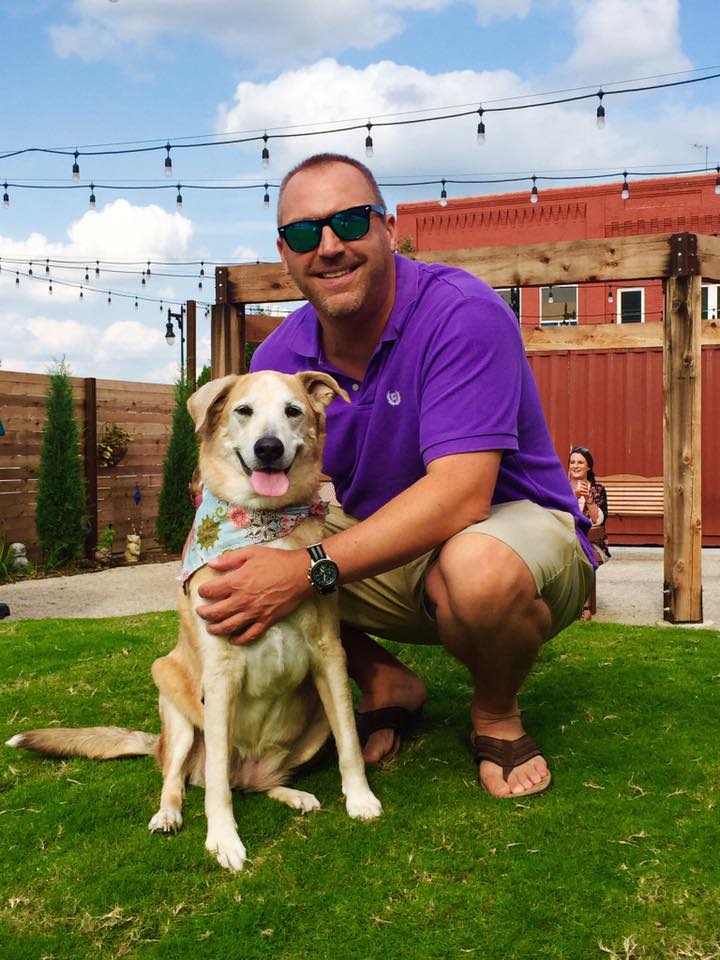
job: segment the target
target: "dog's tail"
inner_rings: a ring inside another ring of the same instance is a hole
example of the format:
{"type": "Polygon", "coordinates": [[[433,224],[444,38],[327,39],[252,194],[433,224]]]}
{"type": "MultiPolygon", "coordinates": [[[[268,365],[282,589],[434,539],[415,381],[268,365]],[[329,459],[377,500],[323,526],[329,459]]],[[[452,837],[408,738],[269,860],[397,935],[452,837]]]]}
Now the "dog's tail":
{"type": "Polygon", "coordinates": [[[61,728],[53,727],[33,730],[18,734],[7,741],[6,745],[58,757],[78,756],[101,760],[135,756],[156,755],[159,739],[158,735],[117,727],[61,728]]]}

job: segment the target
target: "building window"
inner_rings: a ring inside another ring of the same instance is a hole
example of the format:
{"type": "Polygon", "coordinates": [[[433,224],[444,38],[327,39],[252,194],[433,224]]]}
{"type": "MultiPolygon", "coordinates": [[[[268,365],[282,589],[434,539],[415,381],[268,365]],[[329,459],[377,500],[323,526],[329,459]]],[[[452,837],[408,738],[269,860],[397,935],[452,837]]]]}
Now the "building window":
{"type": "Polygon", "coordinates": [[[541,287],[540,306],[540,321],[543,326],[575,325],[578,323],[577,316],[577,307],[578,287],[573,285],[541,287]]]}
{"type": "Polygon", "coordinates": [[[701,289],[702,307],[702,320],[712,320],[717,319],[720,314],[720,285],[713,284],[709,285],[704,284],[701,289]]]}
{"type": "Polygon", "coordinates": [[[617,323],[639,323],[644,322],[644,288],[626,288],[617,290],[617,323]]]}
{"type": "Polygon", "coordinates": [[[497,290],[498,293],[502,298],[514,312],[519,322],[521,315],[521,288],[517,287],[512,287],[508,288],[502,288],[497,290]]]}

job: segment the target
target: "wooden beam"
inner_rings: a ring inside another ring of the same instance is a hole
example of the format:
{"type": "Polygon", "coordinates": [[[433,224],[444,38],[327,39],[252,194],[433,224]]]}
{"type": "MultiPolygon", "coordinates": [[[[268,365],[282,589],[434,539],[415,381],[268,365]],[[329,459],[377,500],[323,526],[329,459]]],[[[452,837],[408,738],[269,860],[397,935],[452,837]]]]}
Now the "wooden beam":
{"type": "MultiPolygon", "coordinates": [[[[597,350],[662,347],[664,343],[663,322],[649,322],[638,324],[579,324],[575,326],[549,327],[540,328],[532,327],[521,327],[522,334],[527,354],[573,350],[597,350]]],[[[701,322],[701,346],[720,345],[720,321],[713,320],[701,322]]]]}
{"type": "MultiPolygon", "coordinates": [[[[484,247],[418,252],[413,258],[426,262],[444,263],[465,269],[495,287],[527,287],[548,285],[657,279],[672,275],[674,271],[670,261],[670,241],[673,234],[654,234],[639,236],[606,238],[515,246],[484,247]]],[[[305,299],[280,262],[216,267],[217,302],[234,303],[292,302],[305,299]]],[[[720,237],[697,235],[697,253],[700,273],[706,279],[720,281],[720,237]]]]}
{"type": "Polygon", "coordinates": [[[84,428],[83,432],[84,446],[84,467],[86,491],[86,501],[87,519],[89,528],[85,538],[85,554],[88,559],[93,557],[98,537],[98,506],[97,483],[97,383],[95,378],[84,378],[84,428]]]}
{"type": "Polygon", "coordinates": [[[703,279],[715,282],[720,282],[720,237],[697,234],[697,251],[700,264],[700,272],[703,279]]]}
{"type": "Polygon", "coordinates": [[[225,299],[221,302],[253,304],[257,303],[295,301],[306,299],[286,272],[282,263],[262,263],[243,265],[234,265],[216,268],[216,284],[218,291],[225,299]]]}
{"type": "Polygon", "coordinates": [[[664,399],[664,468],[665,490],[664,549],[664,619],[673,623],[702,622],[702,567],[701,444],[701,280],[699,276],[669,277],[666,286],[663,363],[664,399]]]}
{"type": "Polygon", "coordinates": [[[195,391],[197,378],[196,343],[196,300],[188,300],[186,304],[186,345],[187,349],[186,368],[186,378],[190,386],[191,391],[195,391]]]}
{"type": "Polygon", "coordinates": [[[213,379],[231,374],[238,374],[244,369],[245,315],[244,307],[226,303],[213,305],[211,312],[211,370],[213,379]]]}

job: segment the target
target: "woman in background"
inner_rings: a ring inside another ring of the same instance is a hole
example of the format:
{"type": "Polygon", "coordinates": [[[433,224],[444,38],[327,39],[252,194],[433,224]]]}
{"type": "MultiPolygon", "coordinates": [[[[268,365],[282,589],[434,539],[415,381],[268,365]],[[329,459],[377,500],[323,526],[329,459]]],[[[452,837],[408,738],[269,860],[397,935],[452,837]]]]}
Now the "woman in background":
{"type": "MultiPolygon", "coordinates": [[[[568,467],[568,476],[576,495],[581,512],[590,519],[593,527],[590,532],[591,544],[599,565],[611,559],[605,532],[598,529],[604,525],[607,514],[607,494],[604,486],[597,482],[594,472],[594,460],[588,447],[574,446],[570,452],[568,467]]],[[[588,596],[580,618],[587,622],[592,618],[588,596]]]]}

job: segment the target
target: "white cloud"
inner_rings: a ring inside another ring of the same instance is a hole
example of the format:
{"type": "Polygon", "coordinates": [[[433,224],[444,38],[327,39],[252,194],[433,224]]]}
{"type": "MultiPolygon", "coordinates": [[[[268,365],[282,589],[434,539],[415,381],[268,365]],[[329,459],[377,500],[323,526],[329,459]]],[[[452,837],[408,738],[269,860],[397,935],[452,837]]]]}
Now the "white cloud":
{"type": "Polygon", "coordinates": [[[264,66],[294,59],[308,62],[330,51],[336,52],[348,49],[371,49],[403,32],[406,25],[402,15],[421,11],[440,12],[453,5],[474,7],[479,22],[486,26],[494,20],[527,17],[533,0],[293,0],[266,0],[261,4],[247,0],[131,0],[111,5],[105,0],[75,0],[71,5],[72,22],[50,26],[49,30],[56,52],[63,57],[77,56],[87,61],[120,60],[133,48],[141,52],[159,38],[175,34],[201,36],[241,59],[262,62],[264,66]]]}
{"type": "Polygon", "coordinates": [[[679,0],[599,0],[572,0],[576,46],[569,61],[570,67],[586,75],[589,70],[595,73],[601,68],[615,72],[615,76],[624,77],[670,73],[688,69],[693,66],[681,50],[679,23],[679,0]]]}

